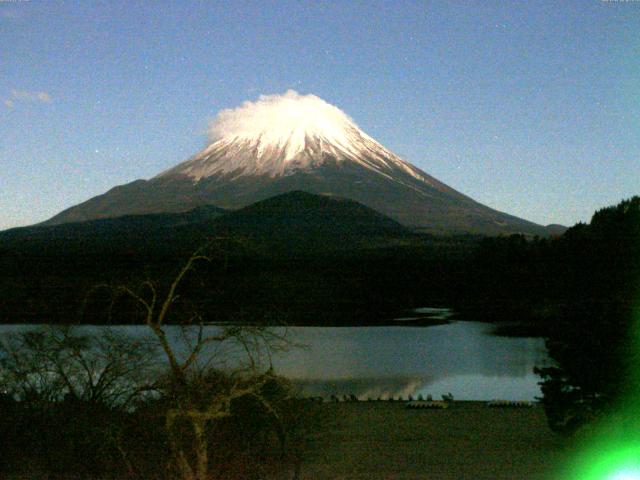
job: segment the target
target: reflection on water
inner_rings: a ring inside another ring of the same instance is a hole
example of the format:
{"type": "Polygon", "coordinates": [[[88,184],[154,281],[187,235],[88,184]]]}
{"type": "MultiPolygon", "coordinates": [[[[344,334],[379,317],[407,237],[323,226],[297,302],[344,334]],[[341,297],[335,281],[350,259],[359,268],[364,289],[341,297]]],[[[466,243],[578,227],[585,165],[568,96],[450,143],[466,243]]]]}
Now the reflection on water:
{"type": "Polygon", "coordinates": [[[399,317],[394,319],[396,322],[419,323],[423,320],[432,322],[437,321],[432,324],[444,323],[448,323],[448,321],[453,315],[452,309],[446,308],[420,307],[420,308],[411,309],[406,316],[399,317]]]}
{"type": "MultiPolygon", "coordinates": [[[[293,380],[304,395],[330,397],[354,394],[361,399],[417,396],[430,394],[437,398],[450,391],[456,399],[483,400],[498,398],[513,400],[531,400],[540,395],[537,378],[532,371],[534,366],[543,366],[549,362],[542,339],[497,337],[489,334],[492,325],[475,322],[458,321],[448,324],[429,327],[291,327],[286,333],[293,341],[305,346],[274,354],[272,359],[276,372],[293,380]]],[[[134,326],[115,327],[137,338],[146,335],[146,327],[134,326]]],[[[181,344],[180,327],[168,327],[172,343],[181,344]]],[[[29,327],[5,325],[0,327],[0,334],[29,327]]],[[[217,353],[218,358],[233,358],[233,352],[223,350],[207,354],[217,353]]],[[[91,326],[82,328],[98,333],[102,327],[91,326]]],[[[219,327],[207,327],[212,333],[219,327]]]]}
{"type": "Polygon", "coordinates": [[[361,400],[373,399],[371,400],[397,398],[401,396],[406,399],[411,395],[417,397],[416,392],[420,391],[425,384],[425,378],[380,377],[376,378],[362,378],[327,380],[328,379],[305,380],[298,379],[294,383],[306,396],[321,396],[326,399],[336,395],[340,399],[345,395],[355,395],[361,400]]]}
{"type": "Polygon", "coordinates": [[[518,400],[531,400],[540,395],[537,376],[533,374],[533,367],[545,365],[548,361],[543,340],[530,338],[508,338],[489,335],[491,326],[483,323],[458,321],[445,325],[426,327],[291,328],[291,335],[299,342],[309,346],[303,350],[294,350],[278,356],[274,360],[277,371],[296,381],[304,393],[323,396],[353,394],[362,399],[372,398],[405,397],[432,394],[435,398],[450,391],[455,398],[480,400],[498,398],[518,400]]]}

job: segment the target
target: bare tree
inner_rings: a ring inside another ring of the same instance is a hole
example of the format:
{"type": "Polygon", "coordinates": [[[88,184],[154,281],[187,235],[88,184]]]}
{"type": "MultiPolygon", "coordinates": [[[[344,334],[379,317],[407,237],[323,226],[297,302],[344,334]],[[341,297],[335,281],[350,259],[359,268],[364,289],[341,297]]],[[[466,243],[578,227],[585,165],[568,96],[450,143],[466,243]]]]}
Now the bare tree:
{"type": "MultiPolygon", "coordinates": [[[[167,445],[172,453],[168,466],[182,480],[207,480],[223,474],[225,479],[231,475],[216,468],[238,453],[228,448],[229,422],[241,422],[271,446],[271,434],[276,434],[281,454],[298,455],[298,433],[287,428],[299,419],[290,384],[273,372],[271,357],[273,351],[292,347],[285,328],[267,328],[251,325],[210,326],[198,307],[189,302],[187,291],[194,283],[185,281],[198,266],[208,265],[222,258],[221,267],[226,269],[226,257],[212,255],[210,250],[201,249],[192,255],[169,282],[146,280],[136,285],[100,285],[112,294],[111,313],[119,298],[130,299],[138,308],[147,331],[144,337],[126,335],[121,329],[104,327],[53,326],[25,330],[8,337],[0,344],[0,392],[26,404],[35,405],[46,411],[53,407],[72,416],[77,407],[83,411],[82,427],[101,431],[92,445],[98,445],[103,438],[113,466],[121,461],[130,478],[144,478],[155,469],[152,458],[163,459],[162,445],[167,445]],[[149,437],[158,450],[144,454],[145,446],[136,444],[129,435],[139,428],[140,420],[149,424],[159,435],[149,437]],[[240,411],[247,415],[243,418],[229,418],[240,411]],[[295,441],[287,448],[287,437],[295,441]]],[[[246,436],[233,441],[244,443],[246,436]]]]}
{"type": "Polygon", "coordinates": [[[145,324],[157,339],[168,364],[168,374],[162,387],[171,404],[166,411],[166,430],[180,477],[185,480],[209,480],[212,474],[209,460],[213,449],[224,446],[213,445],[211,432],[219,421],[232,415],[232,405],[235,400],[245,397],[255,399],[274,421],[280,442],[284,449],[285,435],[278,409],[264,393],[267,384],[279,381],[271,367],[271,350],[289,345],[285,332],[253,326],[240,326],[206,327],[204,317],[196,308],[180,323],[184,352],[179,350],[167,330],[167,321],[170,313],[180,297],[179,291],[187,275],[200,263],[209,263],[213,260],[201,249],[190,257],[171,282],[163,291],[156,282],[148,280],[143,282],[136,288],[119,286],[114,289],[134,300],[142,308],[145,324]],[[236,364],[229,370],[226,358],[213,355],[224,346],[229,346],[235,353],[236,364]]]}
{"type": "Polygon", "coordinates": [[[73,326],[42,326],[7,335],[0,343],[0,386],[4,392],[22,401],[41,402],[55,402],[70,398],[75,400],[92,403],[99,403],[110,408],[127,408],[136,397],[153,388],[151,382],[154,365],[153,345],[144,339],[134,340],[111,329],[103,329],[99,336],[84,332],[73,326]]]}
{"type": "Polygon", "coordinates": [[[42,326],[27,329],[5,336],[0,343],[0,391],[19,406],[19,411],[26,414],[27,419],[13,418],[14,425],[33,430],[37,436],[53,439],[47,425],[55,424],[66,426],[53,435],[59,435],[57,446],[50,443],[51,449],[40,450],[36,455],[49,464],[65,464],[64,468],[83,465],[83,458],[64,457],[77,452],[69,446],[80,440],[83,445],[92,445],[84,454],[113,466],[120,463],[132,478],[136,470],[121,440],[125,424],[118,420],[128,415],[132,410],[134,402],[157,390],[155,383],[158,377],[156,345],[142,338],[138,339],[109,328],[102,328],[98,335],[90,327],[82,328],[71,326],[42,326]]]}

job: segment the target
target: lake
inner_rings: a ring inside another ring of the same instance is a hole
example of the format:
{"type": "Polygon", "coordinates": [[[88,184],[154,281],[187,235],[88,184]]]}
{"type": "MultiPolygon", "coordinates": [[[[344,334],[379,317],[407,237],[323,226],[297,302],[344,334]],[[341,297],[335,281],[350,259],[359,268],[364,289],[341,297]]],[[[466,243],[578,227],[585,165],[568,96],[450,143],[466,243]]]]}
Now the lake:
{"type": "MultiPolygon", "coordinates": [[[[543,340],[538,338],[509,338],[490,335],[492,325],[478,322],[454,321],[448,324],[425,327],[400,326],[372,327],[288,327],[287,337],[302,346],[273,354],[272,361],[276,372],[291,379],[304,395],[329,397],[354,394],[362,400],[383,398],[433,395],[434,400],[449,392],[458,400],[489,400],[493,399],[532,400],[541,395],[538,384],[539,379],[533,372],[534,366],[543,366],[549,363],[543,340]]],[[[134,336],[144,335],[147,327],[133,326],[113,327],[134,336]]],[[[0,335],[30,327],[11,325],[1,325],[0,335]]],[[[168,327],[173,342],[178,343],[180,328],[168,327]]],[[[105,327],[92,326],[82,328],[98,332],[105,327]]],[[[219,328],[211,325],[210,330],[219,328]]]]}
{"type": "Polygon", "coordinates": [[[456,399],[473,400],[507,399],[512,400],[532,400],[541,394],[538,384],[539,378],[533,372],[533,367],[549,364],[543,339],[498,337],[490,334],[492,325],[475,322],[458,321],[445,325],[422,327],[293,328],[291,334],[298,341],[310,346],[304,350],[294,350],[275,357],[274,363],[278,372],[296,381],[306,394],[323,396],[353,394],[361,399],[416,396],[431,394],[434,399],[445,393],[452,393],[456,399]]]}

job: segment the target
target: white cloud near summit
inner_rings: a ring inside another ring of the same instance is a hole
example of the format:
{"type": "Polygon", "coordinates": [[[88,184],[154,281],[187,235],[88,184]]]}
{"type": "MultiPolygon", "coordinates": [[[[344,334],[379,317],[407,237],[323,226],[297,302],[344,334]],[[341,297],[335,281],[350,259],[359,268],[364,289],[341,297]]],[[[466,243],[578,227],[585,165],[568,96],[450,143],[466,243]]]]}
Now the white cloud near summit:
{"type": "Polygon", "coordinates": [[[303,95],[293,90],[289,90],[283,94],[262,95],[255,101],[246,101],[238,108],[221,110],[209,126],[208,133],[211,141],[216,141],[225,137],[257,137],[265,134],[278,137],[290,135],[292,131],[299,127],[303,129],[310,128],[317,130],[331,131],[344,124],[354,124],[353,120],[338,108],[311,94],[303,95]]]}

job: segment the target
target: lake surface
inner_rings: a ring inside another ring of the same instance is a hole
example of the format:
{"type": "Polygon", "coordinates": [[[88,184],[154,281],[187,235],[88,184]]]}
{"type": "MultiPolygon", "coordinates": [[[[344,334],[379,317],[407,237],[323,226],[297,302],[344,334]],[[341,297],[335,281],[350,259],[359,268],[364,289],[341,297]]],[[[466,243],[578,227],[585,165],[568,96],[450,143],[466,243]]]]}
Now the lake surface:
{"type": "MultiPolygon", "coordinates": [[[[489,400],[493,399],[532,400],[541,395],[533,367],[549,365],[543,339],[534,338],[507,338],[490,335],[492,325],[478,322],[455,321],[449,324],[426,327],[399,326],[381,327],[289,327],[286,332],[289,339],[301,346],[274,353],[271,359],[277,373],[289,377],[304,395],[329,397],[354,394],[361,399],[396,398],[431,394],[435,400],[445,393],[452,393],[456,400],[489,400]]],[[[146,335],[146,327],[134,326],[113,327],[136,338],[146,335]]],[[[0,336],[30,327],[3,324],[0,328],[0,336]]],[[[180,327],[168,327],[172,343],[181,344],[180,327]]],[[[238,356],[237,350],[216,351],[218,358],[238,356]]],[[[92,326],[81,328],[97,334],[105,327],[92,326]]],[[[211,333],[219,327],[206,327],[211,333]]]]}
{"type": "Polygon", "coordinates": [[[533,367],[549,364],[543,339],[495,337],[489,334],[493,326],[476,322],[457,321],[450,324],[428,327],[295,328],[291,333],[297,340],[310,346],[305,350],[294,350],[273,359],[278,372],[297,381],[307,394],[328,396],[334,394],[340,396],[353,393],[362,399],[379,398],[433,395],[434,399],[450,391],[456,399],[475,400],[505,399],[514,400],[532,400],[541,394],[538,384],[539,378],[533,372],[533,367]]]}

